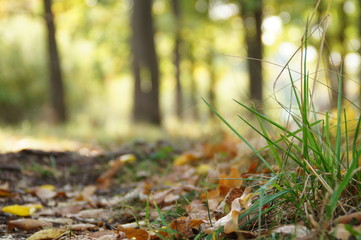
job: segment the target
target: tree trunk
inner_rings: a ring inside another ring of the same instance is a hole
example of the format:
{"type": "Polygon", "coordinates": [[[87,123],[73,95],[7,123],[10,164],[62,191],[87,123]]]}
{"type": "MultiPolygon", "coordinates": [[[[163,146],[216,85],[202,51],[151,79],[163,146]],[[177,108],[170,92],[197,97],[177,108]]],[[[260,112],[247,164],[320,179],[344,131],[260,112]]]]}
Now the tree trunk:
{"type": "Polygon", "coordinates": [[[338,29],[337,35],[335,39],[341,47],[339,52],[340,56],[340,62],[338,63],[331,62],[331,68],[330,81],[332,90],[331,101],[331,108],[337,108],[338,90],[340,77],[342,77],[343,82],[341,95],[346,98],[345,84],[346,78],[344,77],[346,73],[344,63],[345,65],[346,47],[346,36],[345,32],[347,24],[347,16],[344,10],[343,6],[345,2],[344,0],[339,3],[338,9],[338,15],[339,19],[338,24],[340,25],[338,29]],[[344,76],[340,76],[341,73],[344,76]]]}
{"type": "Polygon", "coordinates": [[[189,43],[189,58],[190,66],[189,64],[190,86],[190,99],[189,99],[192,110],[192,116],[194,120],[199,120],[200,116],[198,105],[198,86],[195,72],[196,66],[196,61],[194,55],[194,43],[190,42],[189,43]]]}
{"type": "Polygon", "coordinates": [[[172,3],[173,11],[176,23],[175,37],[174,54],[175,77],[176,83],[176,96],[175,100],[176,104],[176,113],[178,118],[180,119],[182,118],[183,104],[183,95],[180,77],[180,64],[181,58],[180,54],[181,38],[180,32],[181,30],[181,14],[180,9],[179,0],[172,0],[172,3]]]}
{"type": "Polygon", "coordinates": [[[141,122],[145,122],[157,125],[161,124],[159,101],[159,76],[158,63],[155,48],[154,37],[153,22],[151,13],[152,5],[151,1],[133,0],[132,28],[133,33],[132,40],[133,62],[133,70],[135,82],[134,87],[134,98],[133,117],[135,121],[141,122]]]}
{"type": "Polygon", "coordinates": [[[250,87],[250,99],[257,104],[262,103],[263,99],[262,91],[263,91],[262,63],[263,55],[263,47],[261,38],[262,34],[261,26],[263,17],[263,7],[262,0],[255,0],[258,2],[250,4],[249,2],[243,1],[241,8],[242,9],[241,13],[243,21],[244,28],[247,47],[248,67],[249,71],[250,87]],[[252,19],[255,21],[246,21],[252,19]],[[255,24],[248,24],[253,22],[255,24]]]}
{"type": "MultiPolygon", "coordinates": [[[[214,47],[215,45],[213,36],[210,36],[210,50],[208,51],[207,62],[208,71],[209,77],[209,104],[215,108],[217,108],[216,103],[216,85],[217,79],[216,70],[214,62],[215,53],[214,52],[214,47]]],[[[216,117],[216,116],[211,110],[211,117],[216,117]]]]}
{"type": "Polygon", "coordinates": [[[67,119],[66,113],[66,109],[64,97],[64,89],[59,58],[57,47],[56,38],[55,36],[56,34],[54,23],[54,19],[53,14],[51,9],[52,1],[50,0],[44,0],[45,18],[48,34],[48,46],[49,56],[50,78],[50,94],[52,110],[52,114],[53,120],[57,123],[64,123],[67,119]]]}

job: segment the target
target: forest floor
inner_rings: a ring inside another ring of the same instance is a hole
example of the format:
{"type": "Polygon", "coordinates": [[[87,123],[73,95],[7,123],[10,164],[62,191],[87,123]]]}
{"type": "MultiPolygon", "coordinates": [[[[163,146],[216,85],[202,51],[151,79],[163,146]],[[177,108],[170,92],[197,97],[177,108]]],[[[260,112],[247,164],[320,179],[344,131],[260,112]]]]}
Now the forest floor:
{"type": "MultiPolygon", "coordinates": [[[[320,229],[309,229],[302,221],[292,224],[281,221],[287,218],[275,213],[272,200],[262,207],[266,212],[261,220],[257,220],[259,206],[253,206],[261,194],[254,190],[263,184],[259,179],[271,178],[275,175],[260,165],[256,157],[250,153],[242,143],[227,137],[216,143],[195,143],[181,149],[166,141],[151,142],[137,141],[127,144],[114,151],[105,151],[86,148],[74,152],[60,151],[48,151],[25,149],[20,151],[0,154],[0,239],[126,239],[276,239],[314,239],[320,233],[320,229]],[[242,214],[253,207],[255,211],[242,218],[242,214]]],[[[294,205],[282,206],[287,209],[287,214],[293,211],[294,205]]],[[[267,193],[274,194],[275,190],[267,189],[267,193]]]]}

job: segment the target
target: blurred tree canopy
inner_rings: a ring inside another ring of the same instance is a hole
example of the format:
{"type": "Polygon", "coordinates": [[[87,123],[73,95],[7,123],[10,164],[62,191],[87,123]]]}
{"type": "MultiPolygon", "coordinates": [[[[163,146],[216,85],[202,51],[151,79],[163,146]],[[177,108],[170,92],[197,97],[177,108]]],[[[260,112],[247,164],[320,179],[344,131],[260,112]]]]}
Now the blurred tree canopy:
{"type": "MultiPolygon", "coordinates": [[[[311,1],[260,0],[254,1],[212,0],[155,0],[144,3],[140,0],[52,0],[51,10],[53,14],[63,86],[64,103],[69,121],[87,122],[95,126],[115,126],[120,119],[132,121],[132,117],[157,124],[179,118],[206,121],[211,114],[205,105],[200,101],[201,96],[226,114],[239,110],[229,102],[234,98],[243,101],[255,100],[262,107],[269,104],[269,96],[273,93],[285,98],[289,97],[288,89],[282,90],[290,84],[288,73],[282,74],[276,79],[285,64],[289,64],[296,80],[300,77],[300,54],[293,55],[302,44],[301,39],[307,27],[309,35],[307,52],[310,74],[317,77],[316,81],[337,88],[337,76],[342,65],[346,80],[343,94],[353,102],[360,101],[360,35],[361,23],[359,2],[355,0],[311,1]],[[156,63],[157,80],[136,82],[150,74],[142,66],[137,74],[135,62],[144,56],[156,63]],[[143,25],[134,25],[136,6],[149,5],[150,15],[143,25]],[[152,91],[153,97],[141,99],[140,92],[148,94],[152,91]],[[150,41],[154,41],[154,50],[146,54],[150,41]],[[317,69],[317,58],[321,53],[323,61],[317,69]],[[148,26],[153,31],[149,36],[144,35],[148,26]],[[327,29],[322,53],[320,44],[327,29]],[[135,37],[139,43],[134,44],[135,37]]],[[[48,0],[24,0],[12,1],[0,0],[0,121],[4,124],[45,121],[52,119],[55,107],[51,100],[63,88],[58,86],[56,91],[51,91],[49,79],[55,78],[50,75],[49,52],[47,45],[47,27],[44,18],[44,4],[48,0]]],[[[326,88],[325,96],[316,96],[323,107],[331,106],[336,92],[326,88]]],[[[321,83],[315,88],[324,88],[321,83]]]]}

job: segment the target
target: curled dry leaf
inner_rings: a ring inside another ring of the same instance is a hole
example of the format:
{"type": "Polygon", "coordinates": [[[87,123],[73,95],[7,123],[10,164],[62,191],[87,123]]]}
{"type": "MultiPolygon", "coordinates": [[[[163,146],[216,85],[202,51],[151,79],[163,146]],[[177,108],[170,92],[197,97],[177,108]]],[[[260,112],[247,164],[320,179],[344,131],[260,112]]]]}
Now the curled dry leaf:
{"type": "Polygon", "coordinates": [[[240,204],[241,198],[237,198],[235,199],[234,199],[231,205],[231,210],[228,214],[217,221],[214,225],[215,228],[224,227],[224,232],[228,234],[229,233],[231,233],[237,230],[238,228],[238,217],[242,209],[241,202],[240,204]]]}
{"type": "Polygon", "coordinates": [[[11,229],[17,228],[24,231],[28,231],[40,229],[46,227],[51,227],[52,225],[51,223],[34,219],[24,218],[26,219],[20,219],[12,220],[8,222],[8,228],[11,229]]]}
{"type": "Polygon", "coordinates": [[[241,197],[234,199],[231,205],[231,209],[229,213],[225,216],[219,219],[214,225],[215,228],[224,227],[224,231],[226,234],[234,232],[238,230],[239,217],[240,213],[244,211],[250,207],[251,206],[251,202],[252,196],[255,194],[251,193],[251,188],[246,188],[243,193],[241,197]]]}

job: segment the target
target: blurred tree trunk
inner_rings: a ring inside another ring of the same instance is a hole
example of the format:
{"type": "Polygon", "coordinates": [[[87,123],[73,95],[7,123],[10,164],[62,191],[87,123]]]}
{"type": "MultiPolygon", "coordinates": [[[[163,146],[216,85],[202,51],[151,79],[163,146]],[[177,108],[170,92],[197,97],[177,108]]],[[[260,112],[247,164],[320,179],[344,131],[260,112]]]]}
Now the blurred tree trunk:
{"type": "Polygon", "coordinates": [[[347,15],[344,10],[344,6],[345,0],[343,0],[337,5],[338,13],[338,20],[339,28],[338,26],[337,36],[330,38],[337,41],[332,43],[333,47],[339,45],[337,51],[340,55],[339,61],[335,62],[334,59],[330,59],[330,67],[331,71],[330,76],[330,84],[332,89],[331,100],[331,108],[337,108],[338,88],[340,77],[342,77],[343,83],[341,96],[346,97],[345,85],[346,79],[344,76],[346,75],[345,66],[345,57],[347,52],[346,49],[346,35],[347,19],[347,15]],[[341,73],[343,76],[340,76],[341,73]]]}
{"type": "Polygon", "coordinates": [[[196,81],[196,75],[195,71],[196,67],[196,61],[194,55],[194,43],[192,42],[188,42],[189,46],[189,54],[188,59],[189,57],[189,63],[190,85],[190,99],[189,99],[192,110],[192,116],[194,120],[198,120],[200,115],[199,113],[197,97],[198,86],[196,81]]]}
{"type": "Polygon", "coordinates": [[[64,89],[59,58],[59,56],[57,48],[56,37],[55,38],[56,33],[54,23],[54,19],[53,14],[51,8],[52,4],[52,0],[44,0],[45,19],[47,28],[48,36],[49,65],[50,69],[50,94],[52,110],[52,114],[53,120],[57,123],[64,123],[67,118],[66,113],[66,109],[64,97],[64,89]]]}
{"type": "MultiPolygon", "coordinates": [[[[213,36],[211,36],[210,41],[210,50],[208,51],[207,62],[208,71],[209,77],[209,104],[215,108],[217,108],[216,103],[216,81],[217,83],[216,68],[214,62],[215,52],[214,54],[214,49],[213,49],[215,45],[213,36]]],[[[216,117],[216,116],[211,110],[211,117],[216,117]]]]}
{"type": "Polygon", "coordinates": [[[133,34],[132,39],[133,63],[133,71],[135,80],[134,89],[134,99],[133,116],[135,121],[142,122],[146,122],[158,125],[161,123],[159,102],[159,77],[158,62],[155,49],[153,24],[152,13],[152,1],[133,0],[133,11],[131,25],[133,34]]]}
{"type": "Polygon", "coordinates": [[[176,113],[178,118],[180,119],[182,118],[183,104],[183,95],[181,82],[180,75],[180,64],[181,60],[180,51],[181,41],[182,43],[181,34],[181,10],[179,2],[179,0],[172,0],[173,13],[174,13],[176,27],[175,25],[175,33],[174,54],[174,62],[175,70],[176,90],[176,94],[175,98],[176,106],[176,113]]]}
{"type": "Polygon", "coordinates": [[[248,67],[249,71],[250,87],[250,99],[257,104],[261,104],[263,100],[263,94],[262,96],[263,86],[262,66],[263,52],[263,47],[261,38],[262,34],[261,26],[263,18],[263,4],[262,0],[254,0],[252,1],[241,1],[241,15],[245,32],[245,40],[247,47],[248,67]]]}

